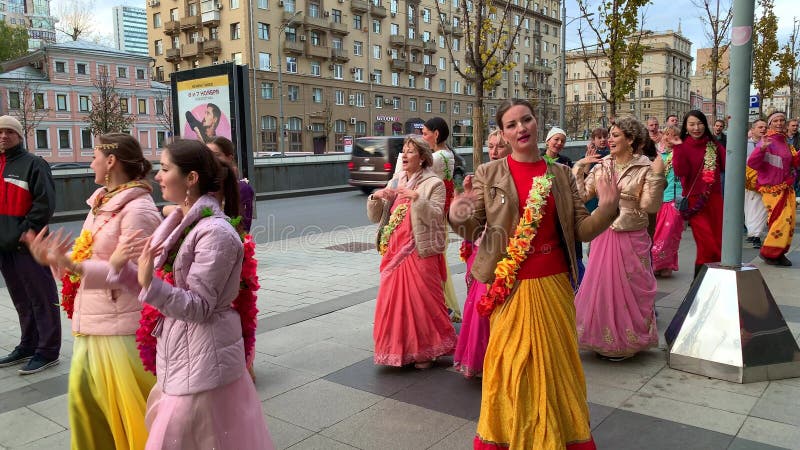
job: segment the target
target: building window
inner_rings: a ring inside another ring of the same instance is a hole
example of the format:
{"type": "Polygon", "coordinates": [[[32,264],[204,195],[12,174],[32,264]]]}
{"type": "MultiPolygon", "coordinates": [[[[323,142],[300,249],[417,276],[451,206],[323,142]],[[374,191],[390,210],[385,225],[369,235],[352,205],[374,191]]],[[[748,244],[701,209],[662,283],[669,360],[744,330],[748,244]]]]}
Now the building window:
{"type": "Polygon", "coordinates": [[[362,28],[362,16],[360,15],[354,15],[353,18],[353,27],[357,30],[361,30],[362,28]]]}
{"type": "Polygon", "coordinates": [[[79,96],[79,111],[82,112],[87,112],[89,111],[90,103],[90,98],[89,96],[85,96],[81,95],[83,96],[79,96]]]}
{"type": "Polygon", "coordinates": [[[154,13],[152,17],[153,19],[153,28],[160,28],[162,25],[161,15],[160,12],[158,13],[154,13]]]}
{"type": "Polygon", "coordinates": [[[163,81],[164,79],[164,68],[163,66],[159,66],[157,67],[156,68],[156,81],[163,81]]]}
{"type": "Polygon", "coordinates": [[[408,82],[408,87],[411,88],[416,88],[416,77],[413,75],[409,75],[408,82]]]}
{"type": "Polygon", "coordinates": [[[363,92],[360,92],[356,93],[356,105],[354,106],[361,107],[365,107],[365,95],[363,92]]]}
{"type": "Polygon", "coordinates": [[[446,113],[447,111],[447,102],[445,101],[440,101],[440,113],[446,113]]]}
{"type": "Polygon", "coordinates": [[[165,105],[164,100],[159,99],[155,99],[155,110],[157,115],[164,115],[165,110],[164,107],[165,105]]]}
{"type": "MultiPolygon", "coordinates": [[[[235,64],[240,65],[242,64],[242,53],[240,52],[235,52],[237,53],[232,53],[232,59],[235,64]]],[[[199,62],[197,59],[195,62],[199,62]]]]}
{"type": "Polygon", "coordinates": [[[356,68],[354,72],[354,81],[359,82],[364,82],[364,78],[363,77],[364,73],[363,68],[356,68]]]}
{"type": "Polygon", "coordinates": [[[259,69],[264,71],[268,71],[271,70],[271,55],[268,53],[264,53],[260,52],[259,55],[259,69]]]}
{"type": "Polygon", "coordinates": [[[55,64],[55,72],[60,73],[65,73],[66,71],[66,63],[62,61],[56,61],[55,64]]]}
{"type": "Polygon", "coordinates": [[[8,91],[9,103],[9,109],[20,109],[21,105],[20,96],[20,92],[16,91],[8,91]]]}
{"type": "Polygon", "coordinates": [[[347,122],[343,120],[336,120],[334,123],[334,151],[339,152],[344,152],[344,148],[343,141],[346,131],[347,122]]]}
{"type": "Polygon", "coordinates": [[[261,116],[261,151],[277,151],[277,119],[273,116],[261,116]]]}
{"type": "Polygon", "coordinates": [[[333,9],[332,8],[331,15],[334,23],[341,24],[342,22],[342,14],[341,10],[333,9]]]}
{"type": "Polygon", "coordinates": [[[295,102],[299,100],[299,86],[293,85],[289,85],[288,88],[288,93],[287,97],[288,101],[295,102]]]}
{"type": "Polygon", "coordinates": [[[322,46],[322,42],[319,31],[311,31],[310,34],[310,40],[312,45],[317,46],[322,46]]]}
{"type": "Polygon", "coordinates": [[[93,148],[93,141],[91,131],[90,129],[81,129],[81,149],[89,149],[93,148]]]}
{"type": "Polygon", "coordinates": [[[453,113],[456,114],[460,114],[460,102],[457,102],[457,101],[453,103],[453,113]]]}
{"type": "Polygon", "coordinates": [[[259,22],[257,26],[258,36],[259,39],[264,40],[269,40],[270,38],[270,28],[269,24],[259,22]]]}
{"type": "Polygon", "coordinates": [[[34,109],[36,110],[40,110],[45,109],[45,97],[43,93],[34,93],[34,109]]]}
{"type": "Polygon", "coordinates": [[[268,9],[268,0],[258,0],[257,5],[258,8],[261,9],[268,9]]]}
{"type": "Polygon", "coordinates": [[[439,82],[439,91],[442,92],[446,92],[446,85],[447,81],[444,79],[440,79],[439,82]]]}
{"type": "Polygon", "coordinates": [[[163,54],[163,41],[161,40],[158,40],[154,41],[154,51],[155,55],[159,55],[163,54]]]}
{"type": "Polygon", "coordinates": [[[48,136],[48,130],[44,129],[44,130],[38,129],[40,130],[36,130],[35,137],[36,135],[36,148],[42,150],[49,149],[48,136]]]}
{"type": "Polygon", "coordinates": [[[231,40],[237,40],[241,38],[241,28],[240,23],[237,22],[230,25],[231,40]]]}
{"type": "Polygon", "coordinates": [[[127,78],[127,68],[123,67],[118,67],[118,72],[117,77],[120,78],[127,78]]]}
{"type": "Polygon", "coordinates": [[[87,73],[87,64],[83,63],[77,63],[76,66],[76,70],[77,74],[82,75],[86,75],[87,73]]]}
{"type": "Polygon", "coordinates": [[[422,18],[424,23],[430,23],[431,21],[431,9],[427,8],[423,8],[422,11],[422,18]]]}
{"type": "Polygon", "coordinates": [[[290,117],[288,121],[288,131],[289,151],[302,151],[302,130],[303,128],[302,123],[302,119],[298,117],[290,117]]]}
{"type": "Polygon", "coordinates": [[[261,85],[261,97],[264,99],[272,99],[273,97],[273,84],[269,82],[262,82],[261,85]]]}
{"type": "Polygon", "coordinates": [[[70,134],[70,130],[59,129],[58,132],[59,145],[59,149],[71,149],[70,134]]]}
{"type": "Polygon", "coordinates": [[[374,83],[378,84],[382,84],[382,70],[374,70],[373,75],[372,75],[374,83]]]}
{"type": "Polygon", "coordinates": [[[163,148],[165,144],[166,138],[166,133],[163,131],[157,131],[156,134],[157,139],[156,146],[158,148],[163,148]]]}
{"type": "Polygon", "coordinates": [[[145,78],[145,69],[144,69],[138,68],[140,69],[136,69],[136,78],[139,80],[144,80],[145,78]]]}
{"type": "Polygon", "coordinates": [[[393,107],[395,110],[399,110],[401,106],[401,101],[400,97],[393,97],[392,101],[393,105],[393,107]]]}
{"type": "Polygon", "coordinates": [[[120,111],[125,114],[129,113],[129,106],[128,99],[126,98],[121,98],[119,99],[120,105],[120,111]]]}
{"type": "Polygon", "coordinates": [[[376,109],[382,109],[384,100],[384,97],[381,95],[376,95],[374,105],[376,109]]]}
{"type": "Polygon", "coordinates": [[[345,94],[343,90],[335,90],[335,104],[338,105],[344,105],[345,103],[345,94]]]}
{"type": "Polygon", "coordinates": [[[382,49],[381,45],[374,45],[373,48],[373,58],[378,60],[381,59],[382,53],[382,49]]]}
{"type": "Polygon", "coordinates": [[[391,75],[391,82],[392,86],[399,86],[400,82],[400,74],[397,72],[392,72],[391,75]]]}
{"type": "Polygon", "coordinates": [[[240,3],[239,0],[230,0],[230,9],[237,9],[240,7],[240,3]]]}
{"type": "Polygon", "coordinates": [[[312,93],[312,101],[315,103],[322,103],[323,99],[323,89],[321,88],[313,88],[312,93]]]}
{"type": "Polygon", "coordinates": [[[145,99],[137,99],[137,104],[138,114],[143,115],[143,114],[147,114],[147,100],[145,99]]]}
{"type": "Polygon", "coordinates": [[[335,79],[339,79],[339,80],[343,79],[343,65],[341,64],[334,64],[333,74],[333,78],[335,79]]]}
{"type": "Polygon", "coordinates": [[[432,111],[432,101],[430,100],[426,100],[425,103],[425,112],[427,113],[431,113],[432,111]]]}
{"type": "Polygon", "coordinates": [[[321,67],[319,61],[311,61],[310,66],[311,71],[310,71],[312,76],[321,76],[321,67]]]}
{"type": "Polygon", "coordinates": [[[409,98],[408,102],[409,106],[409,111],[415,112],[416,110],[417,112],[417,99],[415,98],[409,98]]]}
{"type": "Polygon", "coordinates": [[[378,34],[382,33],[381,32],[381,24],[380,20],[374,19],[373,18],[372,25],[372,29],[373,33],[378,34]]]}
{"type": "Polygon", "coordinates": [[[67,111],[67,95],[65,94],[57,94],[56,97],[56,101],[57,111],[67,111]]]}
{"type": "Polygon", "coordinates": [[[295,57],[287,57],[286,60],[286,69],[287,73],[297,73],[297,58],[295,57]]]}
{"type": "Polygon", "coordinates": [[[359,41],[354,41],[354,45],[353,50],[354,56],[362,56],[363,48],[363,42],[359,41]]]}

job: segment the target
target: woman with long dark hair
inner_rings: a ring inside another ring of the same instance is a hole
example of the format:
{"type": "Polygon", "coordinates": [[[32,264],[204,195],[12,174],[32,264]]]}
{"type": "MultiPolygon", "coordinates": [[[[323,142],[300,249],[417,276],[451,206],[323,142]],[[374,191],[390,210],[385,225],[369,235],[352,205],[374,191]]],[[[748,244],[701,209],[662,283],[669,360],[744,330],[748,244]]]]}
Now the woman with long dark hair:
{"type": "Polygon", "coordinates": [[[680,178],[684,197],[688,199],[688,203],[681,213],[684,220],[688,220],[693,234],[697,249],[694,273],[695,277],[703,264],[721,261],[723,199],[721,192],[721,174],[725,169],[725,150],[712,137],[705,114],[697,110],[691,110],[684,116],[680,136],[680,143],[674,144],[672,163],[675,177],[680,178]]]}
{"type": "MultiPolygon", "coordinates": [[[[238,183],[239,189],[239,193],[241,222],[241,227],[244,232],[250,233],[254,212],[255,194],[254,190],[247,179],[239,179],[238,183]]],[[[237,162],[235,148],[232,142],[228,139],[222,136],[217,136],[207,144],[208,148],[217,156],[235,169],[237,162]]]]}
{"type": "Polygon", "coordinates": [[[599,207],[590,216],[577,190],[573,176],[568,167],[545,160],[537,147],[538,128],[531,103],[520,98],[503,101],[497,110],[496,122],[513,150],[510,156],[481,165],[475,172],[472,192],[455,198],[448,217],[454,230],[465,239],[474,240],[485,230],[471,273],[479,283],[492,283],[477,305],[479,313],[490,318],[491,332],[484,362],[481,410],[474,449],[596,449],[591,434],[585,381],[578,353],[572,280],[577,280],[576,240],[589,241],[608,227],[616,215],[620,194],[607,169],[598,178],[599,207]]]}
{"type": "Polygon", "coordinates": [[[96,136],[92,164],[96,184],[100,185],[87,202],[91,209],[84,222],[81,233],[68,254],[68,245],[59,245],[59,232],[45,239],[44,232],[29,242],[31,252],[41,264],[50,266],[62,275],[62,304],[71,321],[74,338],[72,361],[69,377],[68,406],[72,449],[103,448],[143,449],[148,438],[144,420],[147,397],[156,380],[154,376],[146,371],[138,355],[135,337],[142,308],[134,293],[119,290],[119,286],[106,280],[111,268],[109,260],[117,244],[128,242],[138,234],[150,236],[162,220],[151,195],[152,188],[147,178],[153,166],[144,156],[140,144],[128,133],[112,133],[96,136]]]}
{"type": "Polygon", "coordinates": [[[161,157],[161,167],[155,178],[161,189],[164,199],[179,205],[147,241],[118,246],[110,259],[114,270],[108,278],[125,286],[131,292],[138,292],[140,301],[157,309],[160,315],[151,333],[157,339],[155,355],[157,382],[149,397],[146,418],[149,434],[147,448],[240,448],[273,449],[256,390],[245,369],[245,348],[239,314],[231,305],[239,292],[244,250],[239,234],[228,220],[239,213],[238,180],[231,167],[220,162],[203,143],[192,140],[178,140],[165,147],[161,157]],[[220,192],[224,195],[224,213],[216,196],[220,192]],[[128,260],[140,252],[137,268],[128,260]]]}

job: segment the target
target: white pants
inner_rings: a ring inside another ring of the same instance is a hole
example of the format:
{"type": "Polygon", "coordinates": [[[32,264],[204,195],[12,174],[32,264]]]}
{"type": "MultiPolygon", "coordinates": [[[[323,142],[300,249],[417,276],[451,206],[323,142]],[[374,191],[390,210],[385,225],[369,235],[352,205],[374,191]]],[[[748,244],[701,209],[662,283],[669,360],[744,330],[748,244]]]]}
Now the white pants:
{"type": "Polygon", "coordinates": [[[767,211],[763,203],[761,194],[750,190],[745,190],[744,195],[744,207],[745,225],[747,229],[747,237],[763,237],[767,231],[767,211]]]}

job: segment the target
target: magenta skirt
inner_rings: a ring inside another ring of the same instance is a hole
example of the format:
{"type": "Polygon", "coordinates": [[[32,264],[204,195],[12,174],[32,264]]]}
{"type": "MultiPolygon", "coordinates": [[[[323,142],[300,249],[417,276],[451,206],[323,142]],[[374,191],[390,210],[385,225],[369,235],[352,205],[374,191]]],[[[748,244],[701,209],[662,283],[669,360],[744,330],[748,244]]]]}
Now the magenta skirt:
{"type": "Polygon", "coordinates": [[[678,252],[684,226],[684,222],[679,212],[674,205],[674,201],[663,203],[657,215],[655,232],[651,251],[653,271],[670,270],[675,271],[679,271],[678,260],[678,252]]]}
{"type": "Polygon", "coordinates": [[[479,247],[475,245],[471,254],[466,262],[467,270],[465,276],[468,288],[468,292],[464,307],[463,318],[456,346],[454,357],[454,368],[468,378],[482,375],[485,354],[489,339],[489,318],[478,314],[476,307],[481,298],[487,292],[487,285],[473,278],[470,273],[471,268],[479,247]]]}
{"type": "Polygon", "coordinates": [[[238,449],[275,450],[267,428],[258,394],[250,377],[243,369],[243,375],[238,380],[212,390],[190,395],[170,395],[163,392],[157,384],[152,390],[148,399],[145,421],[149,434],[145,450],[180,449],[238,449]]]}
{"type": "Polygon", "coordinates": [[[609,229],[593,240],[586,272],[575,299],[577,329],[580,348],[594,351],[607,356],[630,356],[640,351],[657,346],[658,340],[654,310],[656,282],[651,266],[650,239],[645,229],[627,232],[620,232],[609,229]]]}

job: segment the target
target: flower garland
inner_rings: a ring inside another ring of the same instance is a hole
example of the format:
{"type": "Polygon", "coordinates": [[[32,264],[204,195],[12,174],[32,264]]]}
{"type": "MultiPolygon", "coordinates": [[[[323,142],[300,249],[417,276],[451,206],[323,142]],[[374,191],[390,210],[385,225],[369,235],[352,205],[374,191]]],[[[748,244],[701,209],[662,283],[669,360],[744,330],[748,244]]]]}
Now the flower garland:
{"type": "Polygon", "coordinates": [[[717,163],[717,148],[713,141],[709,140],[706,147],[702,172],[702,180],[708,184],[715,182],[715,178],[717,163]]]}
{"type": "Polygon", "coordinates": [[[404,219],[407,213],[409,205],[408,203],[402,203],[396,207],[392,213],[388,222],[381,230],[378,252],[382,257],[388,249],[389,241],[390,237],[394,231],[404,219]]]}
{"type": "MultiPolygon", "coordinates": [[[[257,297],[255,293],[260,287],[258,280],[257,269],[258,263],[255,257],[255,243],[250,234],[238,233],[243,243],[244,251],[238,296],[232,302],[231,307],[239,313],[245,350],[245,359],[247,367],[251,366],[254,358],[255,338],[255,333],[257,326],[257,297]]],[[[157,339],[151,334],[164,315],[156,308],[144,303],[141,315],[139,328],[136,333],[137,347],[145,369],[155,374],[156,368],[157,339]]],[[[182,236],[176,244],[173,250],[168,253],[167,261],[154,272],[157,277],[174,286],[175,281],[173,272],[175,259],[185,238],[198,222],[195,222],[184,229],[182,236]]],[[[213,211],[209,208],[204,208],[201,213],[201,218],[213,216],[213,211]]],[[[229,223],[236,229],[241,220],[241,216],[233,219],[229,219],[229,223]]]]}
{"type": "Polygon", "coordinates": [[[665,176],[669,174],[670,170],[672,170],[673,157],[673,153],[671,150],[664,161],[665,165],[665,167],[664,172],[665,176]]]}
{"type": "Polygon", "coordinates": [[[469,259],[474,250],[474,245],[472,241],[463,240],[460,246],[459,251],[459,255],[461,260],[465,262],[469,259]]]}
{"type": "MultiPolygon", "coordinates": [[[[69,319],[73,317],[75,299],[81,283],[81,276],[67,269],[61,279],[62,283],[61,296],[62,294],[61,304],[69,319]]],[[[70,256],[71,261],[75,264],[82,262],[90,258],[92,254],[93,236],[89,230],[83,229],[74,244],[70,256]]]]}
{"type": "Polygon", "coordinates": [[[506,256],[498,262],[494,272],[495,278],[492,284],[477,304],[477,311],[481,316],[488,317],[497,306],[505,302],[516,280],[516,275],[522,262],[527,258],[527,254],[531,248],[531,244],[538,230],[552,186],[553,174],[547,174],[534,178],[523,213],[519,220],[514,236],[510,239],[506,251],[506,256]]]}

